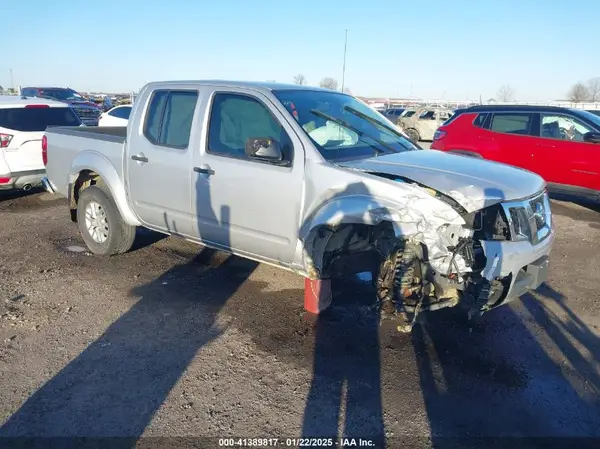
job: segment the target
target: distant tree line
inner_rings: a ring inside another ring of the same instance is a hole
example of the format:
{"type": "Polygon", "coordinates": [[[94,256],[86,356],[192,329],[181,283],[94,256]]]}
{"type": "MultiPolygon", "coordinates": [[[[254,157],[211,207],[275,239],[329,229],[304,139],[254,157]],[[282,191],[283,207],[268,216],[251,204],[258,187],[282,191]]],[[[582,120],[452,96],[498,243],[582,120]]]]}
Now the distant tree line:
{"type": "MultiPolygon", "coordinates": [[[[340,90],[338,81],[334,78],[330,77],[323,77],[319,83],[319,87],[328,89],[336,91],[340,90]]],[[[302,74],[297,74],[294,78],[294,83],[300,85],[307,85],[308,83],[306,77],[302,74]]],[[[344,87],[343,91],[348,94],[352,94],[350,88],[344,87]]]]}
{"type": "Polygon", "coordinates": [[[569,100],[575,103],[586,102],[595,102],[600,101],[600,77],[590,78],[587,82],[579,82],[573,85],[569,91],[567,95],[569,100]]]}

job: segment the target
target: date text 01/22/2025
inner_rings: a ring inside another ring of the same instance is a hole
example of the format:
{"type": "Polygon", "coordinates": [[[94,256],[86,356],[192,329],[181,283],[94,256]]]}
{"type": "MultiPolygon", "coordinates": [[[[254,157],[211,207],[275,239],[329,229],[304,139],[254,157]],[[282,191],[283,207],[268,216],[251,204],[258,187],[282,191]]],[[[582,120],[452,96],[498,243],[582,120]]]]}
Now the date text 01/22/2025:
{"type": "Polygon", "coordinates": [[[342,438],[338,439],[330,438],[219,438],[218,443],[219,447],[286,447],[375,447],[375,443],[372,439],[354,438],[342,438]]]}

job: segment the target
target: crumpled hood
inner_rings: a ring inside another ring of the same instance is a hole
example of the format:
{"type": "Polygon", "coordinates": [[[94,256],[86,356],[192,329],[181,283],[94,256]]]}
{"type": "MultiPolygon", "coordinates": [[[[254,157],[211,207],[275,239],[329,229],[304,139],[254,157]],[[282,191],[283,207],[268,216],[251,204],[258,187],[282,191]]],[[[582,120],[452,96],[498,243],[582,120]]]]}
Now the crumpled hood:
{"type": "Polygon", "coordinates": [[[524,198],[541,191],[545,186],[545,182],[540,176],[528,171],[506,165],[472,157],[456,155],[434,150],[418,150],[345,162],[335,162],[338,166],[370,172],[374,174],[381,173],[403,177],[434,189],[454,199],[469,213],[500,202],[524,198]]]}

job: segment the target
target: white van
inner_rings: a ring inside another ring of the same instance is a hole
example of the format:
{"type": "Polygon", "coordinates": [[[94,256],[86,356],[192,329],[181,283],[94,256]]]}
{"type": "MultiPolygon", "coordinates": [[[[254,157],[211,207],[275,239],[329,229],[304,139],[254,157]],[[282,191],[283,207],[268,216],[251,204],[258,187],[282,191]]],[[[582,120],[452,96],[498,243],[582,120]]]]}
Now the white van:
{"type": "Polygon", "coordinates": [[[11,96],[0,96],[0,190],[9,190],[18,189],[29,190],[33,187],[41,185],[41,179],[45,173],[45,169],[42,155],[42,137],[47,127],[56,126],[81,126],[81,120],[68,104],[46,99],[11,96]]]}

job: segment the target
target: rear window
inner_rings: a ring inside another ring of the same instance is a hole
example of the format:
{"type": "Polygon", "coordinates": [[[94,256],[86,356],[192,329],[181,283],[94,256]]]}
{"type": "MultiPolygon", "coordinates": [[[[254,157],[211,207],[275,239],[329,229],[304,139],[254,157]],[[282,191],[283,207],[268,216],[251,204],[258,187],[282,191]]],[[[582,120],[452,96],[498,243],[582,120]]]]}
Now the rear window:
{"type": "Polygon", "coordinates": [[[6,128],[17,131],[30,132],[34,132],[45,131],[47,127],[56,126],[81,126],[81,121],[70,107],[54,107],[40,108],[36,107],[30,108],[0,108],[0,127],[6,128]]]}
{"type": "Polygon", "coordinates": [[[489,114],[487,113],[480,113],[475,119],[473,122],[473,125],[477,127],[483,128],[487,118],[489,114]]]}

